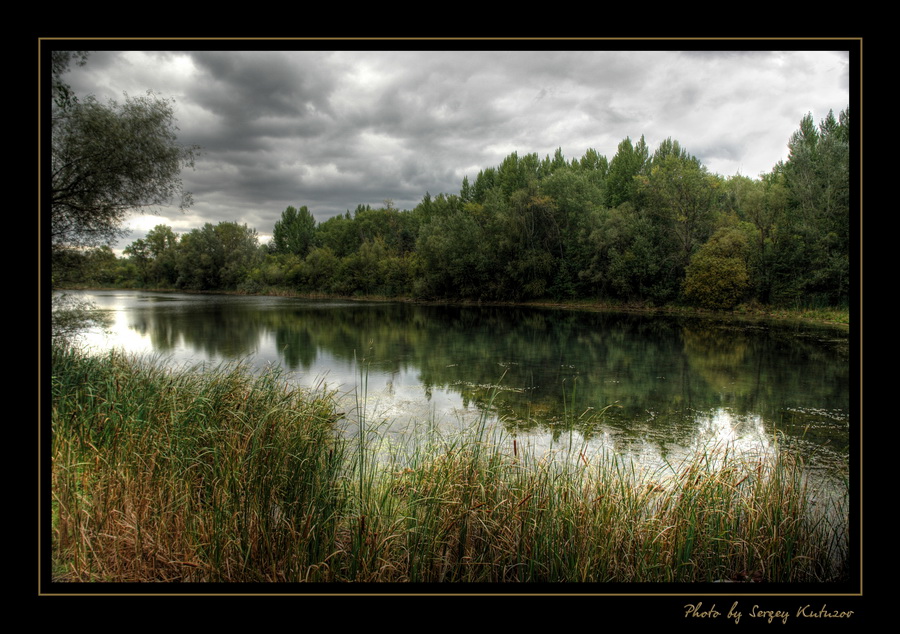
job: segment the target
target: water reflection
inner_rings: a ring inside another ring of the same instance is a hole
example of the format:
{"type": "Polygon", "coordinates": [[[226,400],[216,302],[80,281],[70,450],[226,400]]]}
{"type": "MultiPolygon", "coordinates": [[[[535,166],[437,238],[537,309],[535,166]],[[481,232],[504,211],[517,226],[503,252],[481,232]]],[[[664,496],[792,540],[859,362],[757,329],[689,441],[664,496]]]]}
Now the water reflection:
{"type": "Polygon", "coordinates": [[[411,434],[424,424],[463,426],[485,413],[511,436],[543,449],[575,442],[592,450],[627,454],[641,463],[675,461],[701,446],[727,442],[748,453],[769,451],[778,436],[816,464],[846,472],[849,448],[849,357],[846,333],[793,325],[502,307],[425,306],[395,303],[318,302],[281,298],[212,296],[134,292],[82,293],[115,317],[109,333],[89,332],[84,341],[99,350],[114,346],[136,353],[160,355],[173,363],[219,363],[240,358],[260,368],[274,363],[290,371],[292,379],[306,385],[333,388],[345,395],[349,408],[362,397],[367,419],[390,421],[389,434],[411,434]]]}

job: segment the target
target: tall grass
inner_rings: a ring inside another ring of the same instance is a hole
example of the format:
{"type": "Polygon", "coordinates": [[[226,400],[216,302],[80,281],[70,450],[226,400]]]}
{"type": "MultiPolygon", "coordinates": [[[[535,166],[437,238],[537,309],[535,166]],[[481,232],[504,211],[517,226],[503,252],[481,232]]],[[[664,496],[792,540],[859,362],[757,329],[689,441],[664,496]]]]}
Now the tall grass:
{"type": "Polygon", "coordinates": [[[334,578],[327,563],[340,528],[345,497],[339,487],[345,459],[342,444],[335,440],[333,399],[288,389],[276,370],[257,376],[236,365],[204,372],[169,372],[112,354],[97,360],[59,349],[54,351],[52,429],[54,532],[57,569],[62,578],[76,580],[296,581],[334,578]]]}
{"type": "Polygon", "coordinates": [[[362,409],[358,435],[352,440],[341,432],[333,393],[292,388],[277,370],[256,374],[236,365],[204,371],[173,371],[115,354],[95,359],[58,346],[52,354],[52,471],[54,576],[58,581],[395,582],[571,582],[716,581],[751,575],[767,581],[835,581],[846,575],[846,513],[820,514],[810,504],[801,469],[788,458],[752,461],[730,454],[728,447],[709,447],[683,464],[648,473],[613,455],[592,456],[570,439],[547,455],[489,426],[487,417],[462,433],[440,433],[434,425],[410,446],[386,446],[362,409]]]}

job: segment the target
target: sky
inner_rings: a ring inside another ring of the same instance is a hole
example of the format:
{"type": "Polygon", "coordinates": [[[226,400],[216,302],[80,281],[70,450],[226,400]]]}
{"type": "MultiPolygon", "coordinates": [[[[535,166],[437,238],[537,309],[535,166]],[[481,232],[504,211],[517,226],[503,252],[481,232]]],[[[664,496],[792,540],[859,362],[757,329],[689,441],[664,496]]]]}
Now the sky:
{"type": "Polygon", "coordinates": [[[149,90],[174,102],[180,142],[202,146],[194,169],[182,172],[184,186],[195,198],[191,209],[163,208],[129,218],[130,235],[113,247],[117,252],[160,223],[182,234],[210,222],[233,221],[253,227],[265,243],[286,206],[307,206],[319,222],[362,205],[381,207],[389,199],[397,209],[413,209],[426,194],[457,194],[466,175],[472,183],[481,169],[498,166],[510,153],[553,155],[558,148],[569,162],[592,148],[611,161],[621,140],[644,137],[651,152],[666,138],[675,139],[713,173],[757,177],[787,158],[787,141],[808,112],[818,124],[832,109],[836,115],[850,104],[854,64],[847,50],[802,51],[793,50],[611,50],[601,41],[597,50],[554,50],[553,43],[541,42],[531,50],[469,50],[449,47],[445,50],[384,50],[253,50],[93,51],[84,67],[73,67],[65,77],[77,94],[122,101],[124,94],[138,96],[149,90]]]}

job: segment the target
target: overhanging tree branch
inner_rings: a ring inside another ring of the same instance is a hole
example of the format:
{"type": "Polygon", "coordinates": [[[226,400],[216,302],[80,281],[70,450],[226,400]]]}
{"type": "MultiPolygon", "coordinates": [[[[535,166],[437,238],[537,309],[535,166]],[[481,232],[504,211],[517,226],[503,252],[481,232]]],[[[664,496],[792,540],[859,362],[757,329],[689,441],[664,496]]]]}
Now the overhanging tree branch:
{"type": "Polygon", "coordinates": [[[183,209],[192,203],[190,192],[184,192],[180,175],[183,168],[193,166],[199,147],[178,144],[172,101],[158,97],[151,92],[139,97],[126,97],[122,103],[111,100],[104,105],[91,96],[80,100],[58,79],[72,58],[83,60],[87,56],[57,51],[53,57],[55,94],[52,128],[51,189],[51,236],[53,247],[99,245],[123,234],[121,223],[130,210],[176,203],[183,209]]]}

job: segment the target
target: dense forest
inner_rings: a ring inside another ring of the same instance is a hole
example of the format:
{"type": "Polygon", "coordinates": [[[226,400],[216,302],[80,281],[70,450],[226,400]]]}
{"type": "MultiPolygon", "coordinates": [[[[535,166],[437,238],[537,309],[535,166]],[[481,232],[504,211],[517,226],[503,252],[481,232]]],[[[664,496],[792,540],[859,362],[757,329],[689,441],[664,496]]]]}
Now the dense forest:
{"type": "Polygon", "coordinates": [[[611,160],[591,149],[580,158],[568,160],[559,148],[553,156],[511,153],[497,166],[482,169],[472,181],[465,177],[457,193],[426,194],[412,210],[399,210],[388,200],[379,209],[365,205],[318,223],[306,206],[286,208],[273,228],[271,242],[261,245],[256,228],[230,222],[210,224],[181,235],[161,224],[117,255],[107,246],[53,250],[53,284],[59,287],[79,285],[258,293],[288,292],[342,296],[407,297],[430,300],[515,301],[592,299],[653,305],[680,304],[728,310],[747,303],[780,306],[848,306],[850,290],[850,107],[817,123],[807,114],[788,141],[789,157],[758,178],[714,175],[671,137],[651,151],[644,140],[623,139],[611,160]]]}

